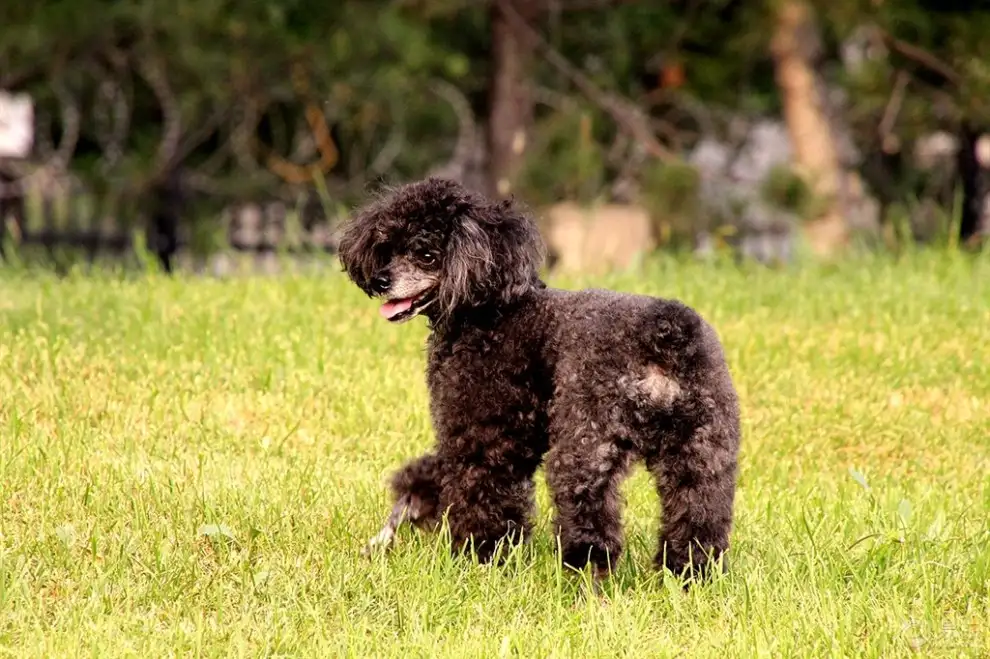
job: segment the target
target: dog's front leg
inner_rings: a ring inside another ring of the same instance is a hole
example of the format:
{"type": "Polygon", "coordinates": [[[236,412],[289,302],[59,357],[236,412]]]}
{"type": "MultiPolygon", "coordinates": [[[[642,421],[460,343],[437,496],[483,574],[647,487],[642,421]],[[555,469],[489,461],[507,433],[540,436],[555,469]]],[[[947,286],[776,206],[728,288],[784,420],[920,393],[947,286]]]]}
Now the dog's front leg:
{"type": "Polygon", "coordinates": [[[362,553],[367,555],[378,548],[387,549],[394,544],[396,533],[403,523],[408,521],[421,528],[435,526],[438,520],[438,511],[441,471],[441,460],[434,454],[430,453],[410,462],[397,471],[390,481],[395,502],[386,522],[378,533],[369,540],[362,553]]]}
{"type": "Polygon", "coordinates": [[[410,517],[412,501],[412,497],[404,494],[394,505],[385,523],[379,532],[368,541],[361,553],[365,556],[369,555],[378,548],[389,549],[394,542],[396,533],[403,523],[410,517]]]}
{"type": "Polygon", "coordinates": [[[513,470],[510,465],[493,466],[489,463],[467,463],[452,461],[445,479],[441,497],[441,506],[446,515],[455,554],[472,550],[481,562],[488,562],[494,557],[497,545],[502,541],[525,542],[531,531],[531,512],[534,505],[534,486],[530,470],[513,470]]]}

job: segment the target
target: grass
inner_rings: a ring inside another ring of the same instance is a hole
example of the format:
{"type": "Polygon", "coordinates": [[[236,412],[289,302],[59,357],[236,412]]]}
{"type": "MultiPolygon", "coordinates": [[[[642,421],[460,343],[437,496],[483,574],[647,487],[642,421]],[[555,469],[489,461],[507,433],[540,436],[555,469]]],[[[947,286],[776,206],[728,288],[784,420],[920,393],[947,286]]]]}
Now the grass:
{"type": "Polygon", "coordinates": [[[387,512],[384,480],[391,469],[431,444],[422,352],[425,329],[420,322],[395,328],[380,320],[374,305],[338,275],[210,280],[94,276],[63,279],[11,273],[0,276],[0,656],[668,657],[677,656],[988,656],[990,642],[990,264],[921,253],[898,261],[876,259],[846,267],[777,272],[654,261],[637,274],[555,282],[571,288],[590,284],[679,297],[705,313],[722,335],[741,392],[745,433],[730,574],[689,593],[649,568],[657,526],[657,496],[641,468],[625,485],[628,550],[607,590],[608,606],[580,597],[579,579],[559,567],[548,527],[552,511],[540,477],[537,538],[495,570],[450,558],[438,538],[406,532],[392,555],[366,560],[358,552],[387,512]]]}

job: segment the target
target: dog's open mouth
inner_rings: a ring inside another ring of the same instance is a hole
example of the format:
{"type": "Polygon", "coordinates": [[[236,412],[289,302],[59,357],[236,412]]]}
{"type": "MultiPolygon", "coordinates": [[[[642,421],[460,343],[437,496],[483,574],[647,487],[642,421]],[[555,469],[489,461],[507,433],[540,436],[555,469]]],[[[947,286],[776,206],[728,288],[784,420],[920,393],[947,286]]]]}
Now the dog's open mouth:
{"type": "Polygon", "coordinates": [[[429,289],[411,297],[389,299],[380,307],[380,314],[389,321],[395,323],[404,321],[413,317],[429,305],[433,300],[429,295],[429,289]]]}

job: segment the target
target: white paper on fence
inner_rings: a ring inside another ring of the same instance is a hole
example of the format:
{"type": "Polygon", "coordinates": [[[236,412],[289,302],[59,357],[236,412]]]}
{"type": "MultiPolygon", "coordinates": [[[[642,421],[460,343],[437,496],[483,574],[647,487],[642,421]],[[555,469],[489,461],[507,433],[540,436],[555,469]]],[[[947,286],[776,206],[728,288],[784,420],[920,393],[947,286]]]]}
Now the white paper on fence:
{"type": "Polygon", "coordinates": [[[30,96],[22,93],[14,94],[0,90],[0,158],[26,158],[30,153],[33,145],[34,129],[34,121],[33,102],[30,96]]]}

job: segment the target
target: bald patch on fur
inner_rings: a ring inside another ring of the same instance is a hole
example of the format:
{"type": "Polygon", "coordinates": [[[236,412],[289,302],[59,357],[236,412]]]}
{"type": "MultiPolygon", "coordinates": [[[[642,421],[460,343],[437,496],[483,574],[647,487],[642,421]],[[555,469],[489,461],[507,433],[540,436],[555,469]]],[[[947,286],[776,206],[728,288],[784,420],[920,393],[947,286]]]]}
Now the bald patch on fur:
{"type": "Polygon", "coordinates": [[[661,404],[669,404],[676,400],[681,394],[680,384],[666,373],[662,368],[656,365],[650,365],[645,369],[645,374],[637,383],[639,390],[646,394],[651,400],[661,404]]]}

